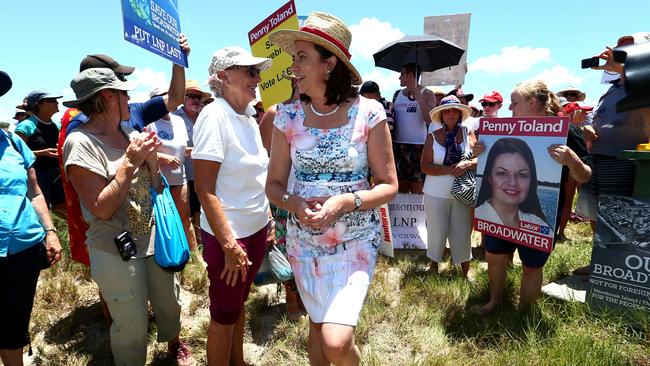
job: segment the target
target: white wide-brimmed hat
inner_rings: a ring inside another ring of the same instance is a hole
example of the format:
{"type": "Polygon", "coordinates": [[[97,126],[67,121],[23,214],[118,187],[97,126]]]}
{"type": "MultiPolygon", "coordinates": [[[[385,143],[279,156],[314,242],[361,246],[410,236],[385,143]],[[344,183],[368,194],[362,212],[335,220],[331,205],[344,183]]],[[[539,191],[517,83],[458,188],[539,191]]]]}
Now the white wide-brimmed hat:
{"type": "Polygon", "coordinates": [[[77,107],[85,101],[100,91],[106,89],[111,89],[127,91],[132,90],[136,87],[136,83],[132,81],[121,81],[110,68],[91,68],[83,71],[79,72],[71,82],[70,85],[74,92],[77,99],[63,102],[64,106],[71,108],[77,107]]]}
{"type": "Polygon", "coordinates": [[[352,65],[350,60],[351,56],[349,49],[352,39],[352,35],[348,27],[338,18],[326,13],[318,12],[312,12],[305,21],[303,26],[298,30],[282,29],[274,32],[269,35],[269,39],[285,51],[293,55],[294,41],[305,41],[317,44],[331,52],[341,61],[345,64],[352,74],[352,84],[357,85],[362,84],[362,79],[356,68],[352,65]]]}
{"type": "Polygon", "coordinates": [[[461,113],[461,120],[463,121],[471,116],[472,110],[471,108],[465,105],[460,103],[459,99],[455,95],[451,95],[443,98],[438,106],[429,112],[432,122],[440,123],[441,124],[443,123],[442,119],[441,112],[448,109],[458,109],[461,113]]]}

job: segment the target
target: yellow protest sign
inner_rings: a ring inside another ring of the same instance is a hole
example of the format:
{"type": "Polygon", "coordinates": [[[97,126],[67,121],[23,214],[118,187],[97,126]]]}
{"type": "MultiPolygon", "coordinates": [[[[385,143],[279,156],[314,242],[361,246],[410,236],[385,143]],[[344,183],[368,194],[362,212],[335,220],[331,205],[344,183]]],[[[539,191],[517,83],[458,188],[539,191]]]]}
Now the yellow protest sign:
{"type": "Polygon", "coordinates": [[[294,1],[291,0],[275,11],[251,30],[248,34],[252,54],[257,57],[271,58],[273,61],[272,67],[264,71],[260,75],[262,80],[259,87],[261,97],[264,108],[285,101],[291,97],[291,81],[282,78],[282,73],[292,74],[290,68],[292,61],[292,57],[277,46],[268,39],[271,32],[280,29],[298,29],[298,18],[294,1]]]}

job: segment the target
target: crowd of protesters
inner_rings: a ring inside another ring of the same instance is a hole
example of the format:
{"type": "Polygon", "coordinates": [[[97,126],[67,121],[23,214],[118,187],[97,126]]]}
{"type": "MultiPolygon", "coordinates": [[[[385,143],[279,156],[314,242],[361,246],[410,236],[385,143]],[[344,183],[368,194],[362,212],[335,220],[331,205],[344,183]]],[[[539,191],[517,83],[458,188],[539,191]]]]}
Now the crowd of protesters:
{"type": "MultiPolygon", "coordinates": [[[[265,110],[255,96],[261,72],[271,66],[272,59],[254,57],[240,46],[216,50],[208,67],[209,93],[194,80],[186,80],[184,67],[173,65],[170,85],[151,89],[149,101],[130,104],[128,92],[136,86],[126,79],[135,69],[100,53],[86,56],[70,84],[76,98],[62,103],[67,108],[61,121],[53,120],[62,97],[40,89],[30,92],[15,112],[15,132],[2,131],[0,142],[0,234],[0,323],[0,358],[5,365],[21,365],[23,348],[30,344],[29,323],[39,272],[61,258],[61,247],[49,211],[67,219],[72,258],[89,266],[110,328],[111,348],[116,365],[144,365],[146,356],[149,309],[156,314],[158,341],[167,342],[169,353],[181,365],[195,364],[189,348],[182,339],[179,275],[162,269],[154,261],[151,189],[160,192],[166,178],[192,252],[201,247],[209,281],[210,324],[206,346],[209,365],[244,365],[244,304],[270,242],[280,247],[290,263],[295,279],[285,282],[288,316],[296,320],[306,313],[309,318],[308,355],[311,364],[358,364],[361,357],[353,335],[375,270],[381,223],[376,207],[391,201],[398,192],[422,194],[427,217],[427,252],[431,271],[436,274],[448,242],[453,263],[460,264],[464,278],[469,276],[473,209],[457,201],[450,193],[455,178],[477,167],[477,159],[485,149],[478,133],[479,117],[498,118],[504,99],[499,91],[487,90],[477,104],[469,104],[475,97],[458,86],[449,92],[420,85],[420,66],[412,63],[404,64],[399,75],[400,87],[389,101],[382,97],[378,83],[363,80],[350,60],[351,33],[346,25],[333,15],[313,12],[300,30],[280,30],[271,34],[271,40],[292,56],[292,94],[284,101],[265,110]],[[127,236],[135,250],[127,255],[117,250],[114,242],[127,236]]],[[[599,194],[631,195],[635,167],[631,162],[617,159],[619,152],[650,140],[650,112],[648,108],[618,113],[614,105],[626,95],[624,73],[608,47],[599,56],[606,64],[597,68],[620,74],[595,107],[584,106],[585,93],[573,87],[553,93],[543,81],[523,81],[509,91],[512,117],[563,116],[571,118],[567,143],[548,146],[548,155],[562,166],[555,239],[565,240],[565,227],[572,214],[573,198],[579,187],[589,208],[583,215],[594,224],[599,194]]],[[[493,186],[526,179],[525,192],[535,191],[536,171],[531,151],[505,138],[487,154],[483,196],[478,196],[476,211],[493,215],[506,225],[515,226],[526,216],[546,222],[540,207],[526,208],[526,198],[503,197],[493,186]],[[513,178],[493,171],[497,161],[531,173],[513,178]]],[[[489,316],[501,306],[508,264],[516,250],[523,265],[519,306],[523,311],[535,302],[541,291],[542,269],[550,254],[485,234],[481,240],[488,265],[490,300],[469,308],[477,317],[489,316]]],[[[620,37],[617,46],[650,41],[649,32],[620,37]]],[[[0,71],[0,97],[13,86],[9,75],[0,71]]],[[[187,56],[191,52],[186,36],[181,35],[178,43],[187,56]]]]}

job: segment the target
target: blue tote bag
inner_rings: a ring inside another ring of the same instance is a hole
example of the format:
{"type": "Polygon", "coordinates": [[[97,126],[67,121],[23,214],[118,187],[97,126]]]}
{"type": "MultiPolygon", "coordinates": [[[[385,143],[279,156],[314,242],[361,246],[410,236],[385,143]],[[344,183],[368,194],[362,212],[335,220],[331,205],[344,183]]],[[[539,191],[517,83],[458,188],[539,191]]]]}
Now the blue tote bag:
{"type": "Polygon", "coordinates": [[[161,194],[151,187],[150,188],[153,204],[153,208],[155,223],[155,233],[154,260],[160,267],[168,271],[175,272],[182,271],[189,259],[190,253],[188,244],[179,213],[176,208],[169,187],[168,183],[164,176],[161,176],[164,188],[161,194]]]}

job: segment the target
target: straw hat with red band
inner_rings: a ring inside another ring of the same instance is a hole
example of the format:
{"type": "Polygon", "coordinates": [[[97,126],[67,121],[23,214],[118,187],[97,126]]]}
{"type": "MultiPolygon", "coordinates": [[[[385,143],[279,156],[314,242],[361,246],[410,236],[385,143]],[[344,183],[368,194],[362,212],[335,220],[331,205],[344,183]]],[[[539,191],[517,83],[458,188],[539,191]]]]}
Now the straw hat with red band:
{"type": "Polygon", "coordinates": [[[352,36],[348,27],[339,19],[329,14],[318,12],[312,12],[304,22],[304,26],[297,30],[282,29],[274,32],[269,35],[270,40],[276,44],[285,51],[293,55],[294,41],[305,41],[317,44],[331,52],[338,57],[339,60],[343,62],[352,73],[352,83],[358,85],[362,83],[362,79],[359,73],[350,61],[351,56],[349,52],[352,36]]]}

